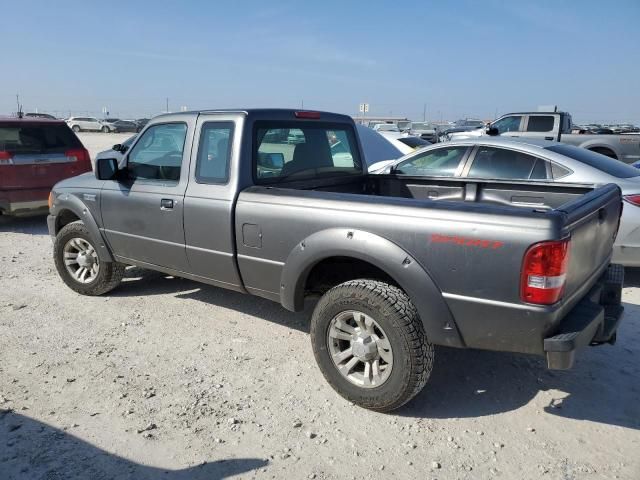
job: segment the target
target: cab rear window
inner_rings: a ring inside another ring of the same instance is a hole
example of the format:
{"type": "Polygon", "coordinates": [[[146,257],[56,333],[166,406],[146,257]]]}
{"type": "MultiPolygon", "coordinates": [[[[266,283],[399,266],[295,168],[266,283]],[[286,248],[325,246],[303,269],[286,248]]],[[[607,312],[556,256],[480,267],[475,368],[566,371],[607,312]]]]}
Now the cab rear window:
{"type": "Polygon", "coordinates": [[[272,183],[287,180],[300,180],[341,175],[356,175],[363,174],[355,135],[352,126],[344,124],[333,124],[297,121],[299,122],[257,122],[254,131],[254,158],[255,178],[258,183],[272,183]]]}
{"type": "Polygon", "coordinates": [[[27,153],[44,153],[63,152],[72,148],[82,148],[82,145],[75,135],[66,124],[46,123],[36,123],[0,122],[0,151],[6,151],[14,154],[27,153]]]}

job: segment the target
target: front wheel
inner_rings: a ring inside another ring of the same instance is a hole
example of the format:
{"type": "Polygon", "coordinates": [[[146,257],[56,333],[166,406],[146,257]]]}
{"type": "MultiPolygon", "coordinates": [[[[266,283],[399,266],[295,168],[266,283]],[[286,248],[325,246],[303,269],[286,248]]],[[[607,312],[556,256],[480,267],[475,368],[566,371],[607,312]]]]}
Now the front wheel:
{"type": "Polygon", "coordinates": [[[102,129],[101,129],[103,133],[109,133],[110,131],[109,127],[105,126],[103,126],[102,129]]]}
{"type": "Polygon", "coordinates": [[[74,125],[72,128],[72,129],[75,133],[79,133],[81,130],[79,126],[78,125],[74,125]]]}
{"type": "Polygon", "coordinates": [[[425,336],[423,326],[415,308],[404,292],[398,288],[380,281],[363,279],[345,282],[329,290],[320,300],[314,310],[311,322],[311,339],[315,358],[326,380],[341,396],[365,408],[383,412],[393,410],[403,405],[420,392],[428,380],[433,366],[434,349],[425,336]]]}
{"type": "Polygon", "coordinates": [[[78,293],[91,296],[103,294],[117,287],[123,278],[125,265],[114,262],[105,262],[99,259],[94,242],[83,222],[77,221],[64,226],[57,235],[54,242],[54,259],[57,271],[64,282],[72,289],[78,293]]]}

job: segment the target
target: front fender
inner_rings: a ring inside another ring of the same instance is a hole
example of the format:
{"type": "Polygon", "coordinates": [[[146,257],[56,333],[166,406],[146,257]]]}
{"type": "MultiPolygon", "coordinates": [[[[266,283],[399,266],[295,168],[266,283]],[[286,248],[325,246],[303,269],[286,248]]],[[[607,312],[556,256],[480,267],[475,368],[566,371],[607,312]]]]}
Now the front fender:
{"type": "Polygon", "coordinates": [[[348,257],[367,262],[385,272],[404,290],[416,307],[424,326],[427,337],[432,343],[449,346],[464,347],[464,343],[442,294],[426,271],[419,262],[395,243],[369,232],[343,228],[333,228],[314,233],[298,244],[290,253],[284,265],[281,277],[281,302],[284,307],[295,312],[303,307],[305,285],[308,275],[314,266],[321,261],[333,257],[348,257]]]}
{"type": "Polygon", "coordinates": [[[66,210],[71,212],[83,222],[97,246],[97,253],[101,261],[109,262],[113,262],[114,260],[108,248],[104,238],[89,208],[84,204],[80,198],[73,194],[64,192],[57,195],[50,212],[50,217],[54,217],[54,220],[48,220],[50,232],[53,236],[60,230],[59,221],[60,215],[66,210]]]}

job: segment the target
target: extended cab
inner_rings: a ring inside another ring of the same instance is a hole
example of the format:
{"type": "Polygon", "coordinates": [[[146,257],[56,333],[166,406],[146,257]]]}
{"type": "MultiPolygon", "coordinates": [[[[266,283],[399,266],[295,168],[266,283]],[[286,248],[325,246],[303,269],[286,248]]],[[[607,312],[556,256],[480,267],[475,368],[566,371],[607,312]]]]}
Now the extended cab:
{"type": "Polygon", "coordinates": [[[71,288],[84,295],[106,294],[120,283],[126,265],[135,265],[270,299],[293,311],[301,310],[307,297],[319,298],[311,319],[311,341],[317,362],[328,382],[343,396],[364,407],[388,412],[413,398],[427,382],[433,366],[434,344],[546,355],[549,368],[570,369],[576,351],[583,346],[614,341],[621,314],[622,269],[609,264],[621,210],[621,195],[618,186],[566,185],[537,182],[523,183],[366,174],[358,133],[350,117],[321,112],[264,109],[186,112],[155,117],[126,151],[119,170],[117,159],[100,158],[95,172],[59,183],[52,192],[48,229],[54,238],[54,260],[61,278],[71,288]]]}
{"type": "Polygon", "coordinates": [[[584,148],[630,164],[640,160],[640,136],[632,134],[606,134],[572,133],[572,119],[570,113],[555,111],[553,112],[530,112],[510,113],[502,116],[490,124],[489,128],[470,132],[453,133],[449,135],[449,140],[455,140],[488,134],[513,137],[534,138],[541,140],[557,141],[584,148]]]}

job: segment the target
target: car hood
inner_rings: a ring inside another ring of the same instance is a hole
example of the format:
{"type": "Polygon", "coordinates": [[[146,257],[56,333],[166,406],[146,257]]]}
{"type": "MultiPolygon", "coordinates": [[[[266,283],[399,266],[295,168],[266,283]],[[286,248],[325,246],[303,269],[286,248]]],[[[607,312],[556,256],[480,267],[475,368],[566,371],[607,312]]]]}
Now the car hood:
{"type": "Polygon", "coordinates": [[[80,175],[68,178],[61,181],[56,184],[53,188],[54,190],[65,189],[76,189],[80,188],[93,189],[98,189],[102,187],[103,181],[96,179],[94,172],[88,172],[80,175]]]}

